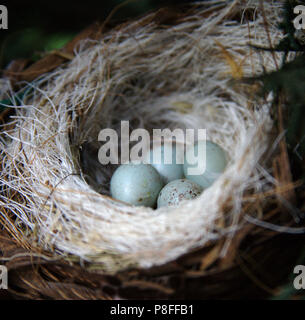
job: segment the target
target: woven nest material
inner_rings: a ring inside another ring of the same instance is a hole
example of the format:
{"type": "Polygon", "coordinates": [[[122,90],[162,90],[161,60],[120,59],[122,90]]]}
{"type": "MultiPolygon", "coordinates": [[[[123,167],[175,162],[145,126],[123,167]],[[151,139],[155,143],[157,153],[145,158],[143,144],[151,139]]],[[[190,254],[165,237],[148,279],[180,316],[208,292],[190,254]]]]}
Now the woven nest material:
{"type": "MultiPolygon", "coordinates": [[[[189,6],[185,13],[172,13],[170,21],[162,20],[159,12],[101,34],[95,25],[95,39],[86,39],[74,45],[73,59],[29,83],[21,105],[17,107],[12,123],[6,125],[2,135],[1,146],[2,171],[0,177],[2,188],[1,202],[5,224],[16,244],[7,239],[7,233],[3,233],[3,252],[12,270],[24,269],[17,275],[12,289],[27,297],[78,298],[147,298],[152,297],[189,298],[225,296],[228,292],[219,284],[215,290],[202,289],[201,280],[212,286],[223,281],[229,283],[228,288],[241,294],[241,289],[235,280],[246,278],[241,269],[250,275],[249,267],[236,267],[243,259],[238,252],[243,246],[251,259],[262,259],[262,264],[266,265],[281,253],[277,250],[268,253],[268,247],[289,239],[284,234],[277,240],[273,239],[275,233],[257,227],[263,220],[283,225],[291,225],[292,217],[278,200],[291,198],[292,186],[289,179],[282,181],[284,166],[287,162],[287,154],[270,116],[272,97],[266,100],[258,97],[256,85],[238,82],[243,77],[252,77],[266,70],[274,70],[280,62],[281,55],[254,51],[248,43],[267,46],[278,41],[281,36],[277,28],[280,4],[266,3],[262,10],[255,0],[246,6],[241,0],[226,4],[214,2],[189,6]],[[129,120],[132,128],[172,128],[206,128],[209,139],[221,145],[230,154],[230,162],[222,176],[197,199],[183,203],[179,207],[154,210],[149,208],[129,206],[116,201],[109,196],[109,181],[115,166],[102,166],[98,161],[98,133],[103,127],[119,130],[120,120],[129,120]],[[39,264],[40,270],[34,276],[29,267],[30,263],[39,264]],[[19,288],[27,288],[22,294],[19,288]]],[[[273,291],[254,276],[248,285],[249,292],[273,291]]],[[[282,269],[270,283],[270,287],[283,279],[286,272],[282,269]]],[[[29,81],[35,72],[31,67],[20,76],[29,81]]],[[[295,255],[291,250],[286,262],[294,259],[295,255]]],[[[67,58],[68,54],[63,51],[60,58],[67,58]]]]}

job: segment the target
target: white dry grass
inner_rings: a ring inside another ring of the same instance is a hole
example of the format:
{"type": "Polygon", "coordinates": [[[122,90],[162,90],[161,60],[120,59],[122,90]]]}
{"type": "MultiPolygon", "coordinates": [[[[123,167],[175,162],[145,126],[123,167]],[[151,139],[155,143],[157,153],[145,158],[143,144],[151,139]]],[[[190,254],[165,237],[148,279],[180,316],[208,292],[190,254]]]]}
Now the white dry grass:
{"type": "MultiPolygon", "coordinates": [[[[90,262],[101,263],[106,271],[113,272],[131,266],[149,267],[163,264],[222,236],[232,237],[237,228],[245,193],[262,191],[272,187],[273,181],[262,157],[269,145],[268,134],[272,126],[269,109],[269,103],[254,97],[252,86],[232,83],[232,72],[219,43],[230,53],[237,63],[242,63],[243,76],[253,76],[261,73],[264,66],[268,71],[276,68],[274,58],[270,53],[253,51],[248,43],[269,46],[268,37],[257,1],[229,1],[207,17],[201,18],[206,9],[205,5],[195,4],[193,13],[175,26],[160,27],[154,24],[152,16],[143,18],[141,25],[136,21],[108,33],[99,41],[84,41],[75,52],[75,59],[28,85],[33,87],[16,110],[13,129],[4,131],[1,138],[1,158],[3,169],[0,175],[1,193],[1,206],[15,214],[19,223],[26,227],[25,236],[35,239],[37,246],[61,255],[72,254],[90,262]],[[104,168],[98,163],[96,152],[101,144],[97,140],[98,132],[103,128],[118,128],[119,120],[130,120],[133,127],[154,128],[206,128],[210,139],[218,143],[229,153],[231,160],[224,174],[197,199],[183,203],[177,208],[163,208],[156,210],[148,208],[127,206],[112,200],[108,195],[109,179],[113,169],[108,166],[104,168]],[[243,12],[246,7],[253,7],[254,22],[232,21],[231,17],[237,12],[243,12]],[[229,228],[219,228],[215,223],[225,215],[230,224],[229,228]],[[182,113],[174,107],[184,104],[191,107],[182,113]],[[15,201],[11,198],[15,190],[20,196],[15,201]]],[[[272,42],[277,41],[281,35],[276,27],[279,17],[280,2],[264,1],[265,10],[272,42]]],[[[279,56],[275,56],[279,64],[279,56]]]]}

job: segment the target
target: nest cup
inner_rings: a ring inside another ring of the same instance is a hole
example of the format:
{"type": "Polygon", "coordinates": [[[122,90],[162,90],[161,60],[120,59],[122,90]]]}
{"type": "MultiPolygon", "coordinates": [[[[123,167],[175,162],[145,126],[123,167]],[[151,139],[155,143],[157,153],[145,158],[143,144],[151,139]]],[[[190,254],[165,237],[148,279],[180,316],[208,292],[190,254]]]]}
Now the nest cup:
{"type": "MultiPolygon", "coordinates": [[[[180,14],[173,25],[157,23],[158,12],[105,33],[100,39],[83,41],[76,47],[74,59],[28,84],[29,89],[13,117],[13,125],[2,133],[1,147],[3,168],[1,175],[3,194],[1,201],[6,210],[13,213],[24,238],[34,246],[68,259],[71,255],[98,266],[103,272],[112,273],[135,267],[144,268],[163,265],[207,244],[225,239],[218,254],[225,256],[230,242],[237,231],[245,226],[244,207],[252,201],[259,201],[262,208],[267,202],[244,196],[270,191],[274,184],[269,164],[271,133],[270,102],[258,97],[255,86],[238,82],[243,76],[250,77],[260,74],[264,68],[269,71],[276,68],[275,60],[280,61],[280,55],[254,51],[248,42],[267,47],[269,43],[262,13],[255,0],[246,7],[242,0],[225,3],[192,4],[184,14],[180,14]],[[113,128],[120,134],[121,120],[129,121],[130,129],[144,128],[151,132],[156,128],[207,129],[207,138],[219,144],[229,155],[230,161],[225,171],[217,181],[196,199],[184,202],[178,208],[162,208],[155,210],[150,208],[129,206],[112,199],[109,194],[109,182],[115,166],[102,166],[98,160],[99,141],[98,134],[102,128],[113,128]]],[[[280,5],[264,3],[264,12],[269,22],[269,34],[274,44],[281,36],[277,28],[280,5]]]]}

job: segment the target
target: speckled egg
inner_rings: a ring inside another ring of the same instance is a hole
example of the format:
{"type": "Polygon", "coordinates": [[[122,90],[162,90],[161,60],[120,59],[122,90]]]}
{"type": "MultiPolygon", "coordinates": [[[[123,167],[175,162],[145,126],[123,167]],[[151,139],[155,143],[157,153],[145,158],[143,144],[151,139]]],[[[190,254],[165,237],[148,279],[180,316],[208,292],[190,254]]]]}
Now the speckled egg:
{"type": "Polygon", "coordinates": [[[207,140],[208,141],[201,141],[197,142],[194,146],[187,148],[185,155],[184,164],[184,174],[186,178],[200,185],[204,188],[209,187],[223,172],[227,164],[227,156],[225,151],[217,144],[207,140]],[[196,158],[198,154],[198,148],[204,148],[206,145],[206,167],[204,172],[200,174],[190,174],[188,170],[190,168],[194,168],[198,166],[200,160],[194,158],[194,153],[196,158]],[[194,160],[194,164],[190,164],[193,162],[194,160]]]}
{"type": "Polygon", "coordinates": [[[203,189],[201,186],[189,180],[185,179],[179,179],[171,182],[166,185],[161,191],[158,198],[157,203],[158,208],[166,206],[177,206],[181,201],[186,200],[194,199],[202,193],[203,189]]]}
{"type": "Polygon", "coordinates": [[[184,147],[183,145],[173,143],[171,152],[167,147],[170,144],[165,144],[155,147],[148,152],[145,158],[145,162],[150,164],[158,171],[162,178],[165,184],[171,181],[183,178],[184,176],[183,168],[184,154],[184,147]],[[154,155],[157,160],[158,161],[154,160],[154,155]]]}
{"type": "Polygon", "coordinates": [[[116,169],[111,179],[110,186],[111,196],[116,199],[132,205],[139,206],[155,207],[158,195],[164,184],[161,177],[154,167],[148,164],[136,164],[131,163],[127,164],[123,164],[116,169]]]}

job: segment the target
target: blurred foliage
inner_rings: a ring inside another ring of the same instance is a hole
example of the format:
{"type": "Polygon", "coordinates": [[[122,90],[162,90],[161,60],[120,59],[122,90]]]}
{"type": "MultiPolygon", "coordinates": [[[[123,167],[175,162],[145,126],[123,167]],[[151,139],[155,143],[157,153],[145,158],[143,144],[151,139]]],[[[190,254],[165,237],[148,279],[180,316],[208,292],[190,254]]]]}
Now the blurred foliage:
{"type": "Polygon", "coordinates": [[[121,21],[144,14],[159,7],[166,5],[176,5],[188,1],[176,0],[126,0],[85,1],[76,0],[72,2],[56,0],[50,1],[37,1],[29,0],[25,1],[9,0],[0,3],[7,6],[9,19],[8,30],[0,30],[0,68],[3,68],[11,61],[18,58],[28,58],[34,60],[39,59],[43,53],[49,51],[60,48],[84,28],[95,21],[105,20],[115,7],[120,7],[113,16],[113,22],[121,21]]]}
{"type": "Polygon", "coordinates": [[[75,34],[72,32],[52,33],[48,34],[37,28],[30,28],[17,32],[12,33],[7,36],[2,43],[1,49],[0,60],[0,65],[6,65],[12,60],[20,58],[28,58],[35,61],[41,58],[44,53],[52,50],[59,49],[63,46],[73,38],[75,34]]]}
{"type": "Polygon", "coordinates": [[[264,84],[264,89],[267,93],[271,91],[275,93],[278,98],[282,94],[287,99],[286,118],[286,138],[289,150],[294,153],[297,153],[300,158],[301,159],[305,157],[305,127],[304,123],[305,115],[305,57],[304,53],[296,57],[292,62],[284,63],[280,70],[260,77],[264,84]]]}
{"type": "MultiPolygon", "coordinates": [[[[293,176],[295,180],[302,180],[303,184],[298,190],[300,193],[305,191],[305,94],[305,30],[296,31],[293,22],[296,16],[293,11],[294,7],[300,4],[305,4],[305,1],[286,0],[283,7],[282,21],[279,25],[279,29],[283,30],[285,37],[273,48],[263,48],[255,47],[259,50],[267,50],[271,52],[284,52],[282,63],[278,70],[270,73],[265,73],[257,79],[263,82],[263,93],[266,94],[272,92],[275,98],[273,106],[277,107],[279,102],[285,99],[283,108],[284,120],[284,128],[286,132],[286,139],[289,157],[293,176]],[[290,53],[295,55],[293,60],[287,59],[290,53]]],[[[305,296],[303,290],[296,290],[293,285],[293,281],[296,276],[293,272],[293,265],[292,272],[286,284],[280,289],[279,294],[272,298],[276,300],[291,299],[299,299],[304,300],[305,296]]],[[[295,265],[305,265],[305,247],[300,254],[299,259],[295,265]]],[[[303,200],[301,196],[298,206],[304,208],[303,200]]],[[[276,109],[274,115],[276,120],[276,109]]]]}
{"type": "Polygon", "coordinates": [[[284,53],[282,63],[278,70],[270,73],[266,73],[255,79],[263,82],[263,94],[273,92],[275,98],[274,105],[276,106],[281,98],[285,96],[285,108],[283,109],[286,134],[286,140],[291,161],[293,165],[292,167],[295,179],[301,178],[305,179],[305,167],[304,163],[305,155],[305,82],[305,44],[303,36],[305,37],[305,31],[300,30],[297,34],[293,21],[296,16],[293,11],[294,7],[300,3],[300,1],[290,0],[286,0],[283,9],[282,21],[279,25],[279,29],[283,30],[285,37],[273,48],[268,48],[254,47],[258,50],[267,50],[271,52],[279,51],[284,53]],[[295,54],[295,58],[291,61],[287,60],[288,54],[295,54]]]}

